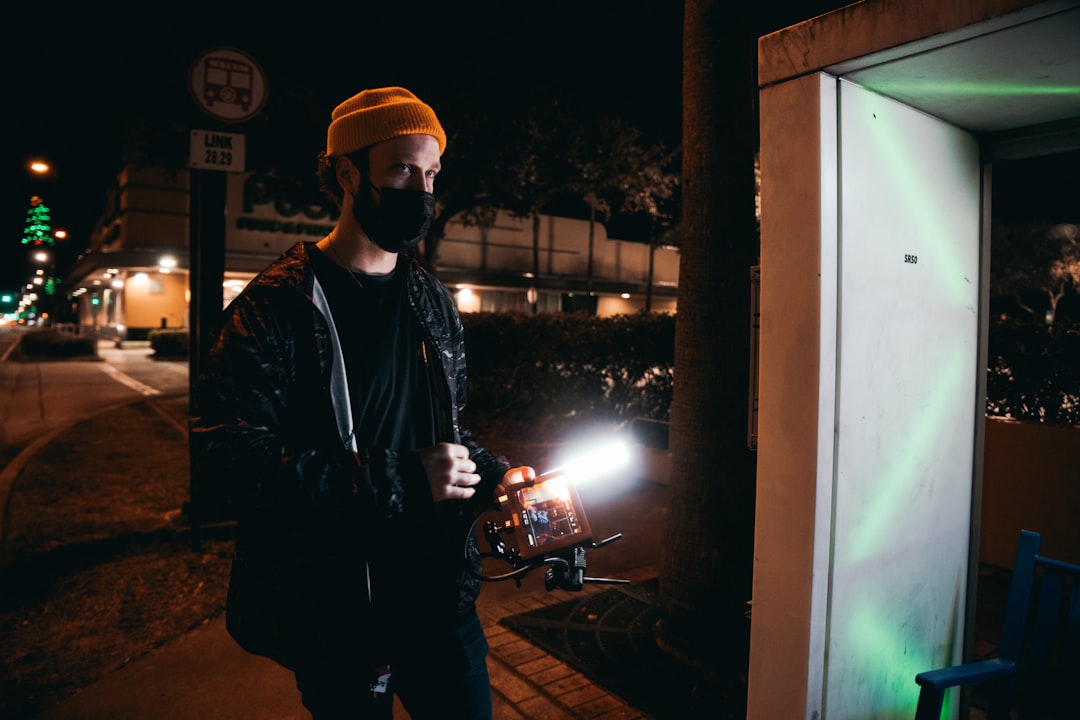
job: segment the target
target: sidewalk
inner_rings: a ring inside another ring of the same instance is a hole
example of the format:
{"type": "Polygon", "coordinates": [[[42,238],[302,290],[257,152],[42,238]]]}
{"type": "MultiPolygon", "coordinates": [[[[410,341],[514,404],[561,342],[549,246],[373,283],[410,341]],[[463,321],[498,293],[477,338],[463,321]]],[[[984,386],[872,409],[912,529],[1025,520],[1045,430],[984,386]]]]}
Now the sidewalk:
{"type": "MultiPolygon", "coordinates": [[[[227,636],[223,617],[217,617],[190,633],[129,664],[39,715],[40,720],[227,720],[290,720],[308,717],[299,700],[291,674],[270,661],[244,652],[227,636]]],[[[647,718],[644,714],[500,624],[501,618],[561,602],[580,594],[557,590],[549,592],[543,589],[543,571],[530,573],[519,589],[513,581],[484,584],[478,606],[491,649],[488,661],[497,720],[583,718],[647,718]]],[[[589,553],[589,575],[625,578],[635,583],[655,577],[668,492],[664,484],[641,481],[610,498],[582,493],[597,538],[623,531],[624,539],[589,553]]],[[[112,370],[88,372],[85,363],[53,363],[48,367],[49,381],[40,383],[41,400],[27,392],[19,396],[48,407],[65,402],[51,393],[71,393],[72,384],[107,376],[124,385],[129,394],[153,382],[162,372],[144,349],[116,350],[101,354],[112,370]],[[118,373],[136,382],[126,382],[118,373]]],[[[8,471],[26,465],[31,454],[37,468],[47,468],[50,455],[48,433],[43,433],[43,441],[29,444],[9,465],[8,471]]],[[[109,385],[105,393],[107,401],[116,404],[117,390],[109,385]]],[[[597,592],[605,587],[587,584],[581,593],[597,592]]],[[[409,717],[398,705],[395,718],[409,717]]],[[[131,402],[141,402],[137,396],[121,394],[131,402]]],[[[160,416],[160,422],[175,424],[176,420],[160,416]]],[[[107,424],[108,409],[100,417],[107,424]]]]}
{"type": "MultiPolygon", "coordinates": [[[[122,669],[38,716],[42,720],[187,720],[300,720],[309,717],[301,704],[290,673],[269,660],[244,653],[228,635],[221,617],[122,669]]],[[[480,612],[491,649],[488,660],[496,720],[553,720],[577,718],[629,719],[648,718],[571,668],[499,625],[500,618],[566,599],[561,593],[529,592],[523,589],[518,601],[503,603],[481,602],[480,612]]],[[[395,718],[409,717],[396,703],[395,718]]]]}

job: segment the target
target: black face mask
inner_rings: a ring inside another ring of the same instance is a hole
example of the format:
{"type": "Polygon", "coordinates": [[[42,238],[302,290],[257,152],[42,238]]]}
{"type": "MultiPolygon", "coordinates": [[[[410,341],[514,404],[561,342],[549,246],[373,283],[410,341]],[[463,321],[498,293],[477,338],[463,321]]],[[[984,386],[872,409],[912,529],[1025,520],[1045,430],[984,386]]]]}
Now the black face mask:
{"type": "Polygon", "coordinates": [[[380,202],[376,205],[368,187],[363,187],[353,195],[353,214],[368,237],[385,251],[396,253],[415,248],[428,232],[434,209],[434,194],[420,190],[385,187],[381,189],[375,188],[368,180],[366,184],[380,194],[380,202]]]}

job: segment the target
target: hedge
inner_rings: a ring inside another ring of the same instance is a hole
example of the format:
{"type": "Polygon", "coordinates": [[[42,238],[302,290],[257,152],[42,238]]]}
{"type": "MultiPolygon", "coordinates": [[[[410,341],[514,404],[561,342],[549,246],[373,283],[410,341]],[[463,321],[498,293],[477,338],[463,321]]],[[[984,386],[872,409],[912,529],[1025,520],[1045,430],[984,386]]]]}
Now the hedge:
{"type": "Polygon", "coordinates": [[[62,332],[52,329],[43,329],[25,333],[20,339],[19,349],[25,356],[63,358],[97,356],[97,341],[96,336],[78,335],[62,332]]]}
{"type": "Polygon", "coordinates": [[[148,332],[147,338],[156,357],[181,358],[188,358],[189,348],[188,330],[184,328],[155,328],[148,332]]]}
{"type": "Polygon", "coordinates": [[[469,408],[481,412],[511,412],[516,408],[527,409],[529,416],[570,417],[618,421],[641,417],[667,421],[673,381],[675,316],[647,313],[599,318],[580,314],[480,313],[463,315],[469,376],[469,408]]]}

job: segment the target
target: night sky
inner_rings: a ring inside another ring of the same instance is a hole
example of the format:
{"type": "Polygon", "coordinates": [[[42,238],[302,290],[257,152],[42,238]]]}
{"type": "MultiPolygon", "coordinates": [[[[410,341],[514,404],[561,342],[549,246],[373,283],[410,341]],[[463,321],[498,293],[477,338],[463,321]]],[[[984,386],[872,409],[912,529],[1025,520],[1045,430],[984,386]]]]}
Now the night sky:
{"type": "MultiPolygon", "coordinates": [[[[188,91],[189,68],[204,50],[231,46],[257,59],[267,77],[268,101],[259,117],[261,146],[248,148],[249,157],[275,155],[286,165],[310,162],[323,147],[330,109],[365,87],[403,84],[435,107],[464,101],[493,107],[530,97],[557,97],[561,103],[627,115],[655,137],[675,146],[680,140],[682,3],[677,0],[583,0],[541,3],[479,2],[404,2],[266,5],[188,3],[166,12],[116,4],[72,12],[24,2],[6,12],[0,45],[6,137],[3,147],[0,224],[0,290],[16,290],[26,277],[21,237],[31,194],[41,195],[52,210],[53,227],[69,230],[67,256],[85,249],[93,223],[102,212],[106,190],[120,168],[123,142],[148,131],[187,137],[175,127],[197,127],[204,116],[188,91]],[[51,178],[34,178],[25,165],[36,156],[50,161],[57,170],[51,178]]],[[[762,34],[846,3],[811,1],[788,4],[759,22],[762,34]]]]}

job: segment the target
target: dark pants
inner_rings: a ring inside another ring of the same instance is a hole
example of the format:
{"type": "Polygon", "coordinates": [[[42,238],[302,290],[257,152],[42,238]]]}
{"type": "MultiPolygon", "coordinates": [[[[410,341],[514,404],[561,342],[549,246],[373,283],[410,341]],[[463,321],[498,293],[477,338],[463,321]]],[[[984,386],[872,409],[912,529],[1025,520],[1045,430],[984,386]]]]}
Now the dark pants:
{"type": "Polygon", "coordinates": [[[397,695],[413,720],[439,719],[488,720],[492,719],[492,703],[486,661],[488,646],[478,616],[473,611],[458,626],[442,631],[429,631],[395,640],[388,692],[373,695],[370,688],[375,676],[374,668],[367,667],[353,656],[320,658],[297,668],[295,673],[303,704],[312,714],[313,720],[365,719],[392,720],[393,694],[397,695]]]}

